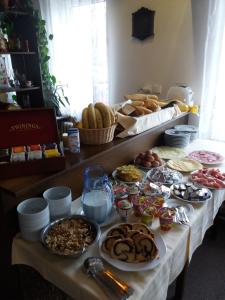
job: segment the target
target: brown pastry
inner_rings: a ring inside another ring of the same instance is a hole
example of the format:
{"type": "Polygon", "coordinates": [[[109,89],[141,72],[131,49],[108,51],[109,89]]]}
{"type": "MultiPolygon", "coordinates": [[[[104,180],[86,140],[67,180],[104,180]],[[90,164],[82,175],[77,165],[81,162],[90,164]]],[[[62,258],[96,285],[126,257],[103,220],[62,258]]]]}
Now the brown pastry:
{"type": "Polygon", "coordinates": [[[116,241],[123,238],[123,235],[115,235],[111,236],[107,236],[103,243],[102,244],[102,250],[106,253],[110,254],[111,250],[113,247],[113,245],[115,242],[116,241]]]}
{"type": "Polygon", "coordinates": [[[154,235],[149,228],[145,225],[141,223],[123,223],[114,228],[109,231],[106,238],[102,244],[102,250],[113,258],[117,259],[122,261],[135,263],[151,261],[158,255],[158,250],[154,241],[154,235]]]}
{"type": "Polygon", "coordinates": [[[141,262],[153,260],[156,256],[158,252],[158,251],[154,242],[153,238],[149,235],[142,233],[138,234],[140,235],[135,235],[133,239],[135,245],[136,253],[136,257],[137,261],[141,262]]]}
{"type": "Polygon", "coordinates": [[[134,223],[133,225],[132,223],[132,228],[133,230],[137,230],[142,233],[149,235],[153,238],[154,238],[154,235],[151,231],[145,224],[141,223],[134,223]]]}
{"type": "Polygon", "coordinates": [[[108,232],[107,237],[111,236],[115,236],[120,235],[123,237],[126,237],[127,230],[125,228],[119,227],[115,227],[117,228],[113,228],[108,232]]]}
{"type": "Polygon", "coordinates": [[[129,262],[134,262],[136,257],[135,250],[135,246],[133,240],[129,238],[125,238],[127,239],[120,239],[116,241],[115,242],[111,250],[111,257],[122,261],[129,262]]]}

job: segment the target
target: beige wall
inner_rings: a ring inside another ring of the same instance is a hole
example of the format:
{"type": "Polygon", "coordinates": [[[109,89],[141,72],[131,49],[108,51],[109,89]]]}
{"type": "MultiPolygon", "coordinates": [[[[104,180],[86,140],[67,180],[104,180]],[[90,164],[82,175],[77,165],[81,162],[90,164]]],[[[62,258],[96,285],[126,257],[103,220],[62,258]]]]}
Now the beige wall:
{"type": "Polygon", "coordinates": [[[108,29],[109,69],[110,91],[110,103],[120,102],[125,94],[135,92],[142,87],[149,84],[162,84],[162,90],[161,98],[165,97],[169,87],[177,83],[184,83],[192,87],[195,93],[195,99],[198,102],[200,96],[202,63],[201,56],[203,38],[199,42],[198,35],[202,36],[201,33],[205,26],[204,19],[197,19],[205,13],[204,7],[207,1],[199,0],[193,0],[193,7],[190,0],[108,0],[107,5],[108,29]],[[143,6],[155,11],[155,37],[147,39],[142,42],[136,39],[132,38],[132,13],[143,6]],[[193,14],[197,22],[193,20],[193,14]],[[195,32],[192,31],[195,27],[195,32]]]}

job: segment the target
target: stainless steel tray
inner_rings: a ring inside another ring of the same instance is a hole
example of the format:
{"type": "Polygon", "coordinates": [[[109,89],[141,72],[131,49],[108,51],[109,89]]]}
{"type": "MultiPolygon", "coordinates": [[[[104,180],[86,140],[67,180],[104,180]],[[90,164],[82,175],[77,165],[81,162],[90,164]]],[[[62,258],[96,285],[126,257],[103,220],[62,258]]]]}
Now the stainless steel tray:
{"type": "Polygon", "coordinates": [[[72,258],[80,257],[83,253],[87,251],[87,249],[98,241],[101,234],[100,228],[98,224],[95,222],[90,220],[86,217],[81,215],[72,215],[72,216],[59,219],[52,222],[46,226],[43,230],[41,234],[41,242],[44,247],[51,253],[66,257],[74,257],[72,258]],[[93,241],[89,246],[85,247],[84,247],[80,250],[75,252],[72,254],[65,254],[59,251],[57,251],[49,247],[46,242],[46,238],[48,234],[48,233],[55,225],[63,222],[66,220],[70,220],[72,219],[81,219],[87,222],[90,226],[91,230],[94,233],[95,237],[93,241]]]}

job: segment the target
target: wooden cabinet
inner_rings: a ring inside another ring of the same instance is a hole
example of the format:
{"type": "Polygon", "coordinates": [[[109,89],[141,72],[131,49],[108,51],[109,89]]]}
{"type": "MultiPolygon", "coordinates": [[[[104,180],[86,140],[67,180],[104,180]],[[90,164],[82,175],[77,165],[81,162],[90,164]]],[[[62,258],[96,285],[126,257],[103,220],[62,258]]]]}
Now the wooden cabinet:
{"type": "Polygon", "coordinates": [[[34,22],[34,18],[25,12],[15,11],[2,11],[0,14],[0,18],[6,20],[10,23],[10,28],[8,36],[7,50],[8,51],[0,54],[5,57],[10,57],[12,68],[8,66],[8,75],[10,78],[11,85],[7,87],[0,87],[0,92],[3,93],[15,92],[17,101],[23,108],[28,107],[43,107],[44,105],[40,66],[36,30],[36,25],[34,22]],[[19,77],[19,80],[13,80],[19,77]]]}

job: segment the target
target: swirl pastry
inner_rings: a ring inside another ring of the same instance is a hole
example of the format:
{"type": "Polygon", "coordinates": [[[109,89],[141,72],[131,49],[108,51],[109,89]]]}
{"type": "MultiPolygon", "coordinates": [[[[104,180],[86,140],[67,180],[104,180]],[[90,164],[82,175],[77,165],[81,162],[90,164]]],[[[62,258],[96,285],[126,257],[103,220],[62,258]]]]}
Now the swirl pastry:
{"type": "Polygon", "coordinates": [[[145,224],[139,223],[135,223],[133,224],[132,225],[132,229],[134,230],[138,230],[138,231],[151,236],[153,238],[154,238],[154,234],[153,233],[145,224]]]}
{"type": "Polygon", "coordinates": [[[123,235],[117,234],[119,235],[107,236],[102,245],[102,250],[106,253],[110,254],[110,252],[113,246],[114,242],[118,240],[123,238],[123,235]]]}
{"type": "Polygon", "coordinates": [[[120,239],[115,241],[111,250],[111,257],[122,261],[130,262],[134,262],[136,257],[135,248],[135,247],[134,243],[132,239],[127,238],[125,239],[120,239]]]}
{"type": "Polygon", "coordinates": [[[141,223],[135,223],[131,224],[125,223],[111,229],[108,233],[105,239],[102,244],[102,250],[110,256],[115,259],[121,260],[122,261],[135,263],[151,261],[151,260],[155,259],[158,254],[158,250],[155,244],[154,239],[154,235],[149,228],[145,225],[141,223]]]}
{"type": "Polygon", "coordinates": [[[126,237],[126,234],[127,232],[125,228],[117,227],[115,228],[113,228],[108,232],[107,237],[111,236],[120,235],[123,237],[126,237]]]}
{"type": "Polygon", "coordinates": [[[138,235],[134,235],[133,240],[135,245],[136,251],[136,260],[140,262],[143,262],[153,260],[157,255],[158,251],[152,237],[146,234],[141,233],[138,235]]]}

